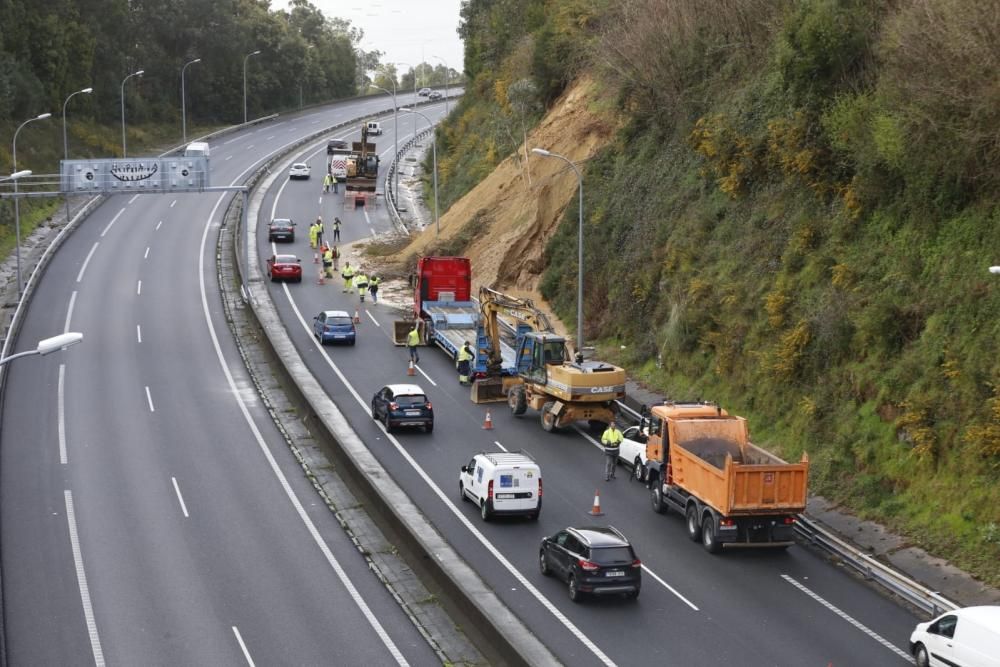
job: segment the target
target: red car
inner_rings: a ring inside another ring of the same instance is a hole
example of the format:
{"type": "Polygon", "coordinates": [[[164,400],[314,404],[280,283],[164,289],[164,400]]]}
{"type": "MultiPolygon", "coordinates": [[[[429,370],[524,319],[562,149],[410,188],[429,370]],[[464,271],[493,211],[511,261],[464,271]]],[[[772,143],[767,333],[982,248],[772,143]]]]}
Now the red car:
{"type": "Polygon", "coordinates": [[[272,282],[282,280],[297,282],[301,282],[302,278],[302,273],[301,260],[294,255],[284,254],[272,255],[267,261],[267,273],[272,282]]]}

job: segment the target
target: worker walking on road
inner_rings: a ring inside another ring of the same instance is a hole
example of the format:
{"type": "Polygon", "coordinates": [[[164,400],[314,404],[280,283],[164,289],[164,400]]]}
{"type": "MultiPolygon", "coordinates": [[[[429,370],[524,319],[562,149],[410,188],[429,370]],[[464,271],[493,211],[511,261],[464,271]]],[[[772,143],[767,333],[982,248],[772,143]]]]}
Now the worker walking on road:
{"type": "Polygon", "coordinates": [[[329,193],[332,183],[335,182],[331,174],[328,172],[325,176],[323,181],[324,193],[329,193]]]}
{"type": "Polygon", "coordinates": [[[322,264],[326,277],[331,279],[334,278],[334,248],[331,247],[325,246],[321,246],[323,250],[322,264]]]}
{"type": "Polygon", "coordinates": [[[343,293],[347,293],[352,287],[352,279],[355,274],[355,269],[350,266],[350,262],[348,260],[345,264],[345,268],[340,272],[344,280],[344,287],[342,291],[343,293]]]}
{"type": "Polygon", "coordinates": [[[471,363],[474,358],[474,354],[469,341],[466,341],[463,346],[459,351],[457,358],[457,366],[460,384],[465,385],[469,384],[470,380],[471,363]]]}
{"type": "Polygon", "coordinates": [[[605,458],[605,480],[615,479],[615,473],[620,446],[623,439],[623,435],[614,421],[612,421],[602,435],[601,441],[604,448],[605,458]]]}
{"type": "Polygon", "coordinates": [[[358,290],[360,303],[364,304],[365,298],[365,294],[368,289],[368,278],[363,269],[360,267],[354,279],[354,285],[358,290]]]}
{"type": "Polygon", "coordinates": [[[340,243],[340,236],[341,222],[339,217],[335,217],[333,224],[333,243],[340,243]]]}
{"type": "Polygon", "coordinates": [[[310,226],[308,231],[310,243],[310,249],[317,249],[317,227],[316,223],[312,223],[310,226]]]}
{"type": "Polygon", "coordinates": [[[413,363],[419,363],[419,356],[417,348],[420,343],[419,321],[414,324],[414,325],[412,330],[408,333],[406,342],[410,358],[413,363]]]}
{"type": "Polygon", "coordinates": [[[369,291],[371,295],[373,304],[377,304],[377,297],[379,285],[381,281],[378,277],[373,275],[369,280],[369,291]]]}

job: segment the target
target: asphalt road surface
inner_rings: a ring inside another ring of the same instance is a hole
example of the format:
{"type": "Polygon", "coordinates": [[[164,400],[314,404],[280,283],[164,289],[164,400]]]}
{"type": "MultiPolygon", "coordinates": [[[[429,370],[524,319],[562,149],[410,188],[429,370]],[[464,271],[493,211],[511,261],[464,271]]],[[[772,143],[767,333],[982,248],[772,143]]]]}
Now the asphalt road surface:
{"type": "MultiPolygon", "coordinates": [[[[629,480],[626,469],[612,482],[603,481],[603,459],[596,442],[575,429],[560,434],[544,434],[534,412],[515,419],[503,403],[491,405],[494,431],[482,430],[486,408],[471,403],[468,388],[459,386],[453,364],[440,349],[423,348],[417,378],[407,377],[407,353],[390,342],[394,312],[384,305],[360,304],[357,292],[342,293],[340,278],[318,286],[306,232],[308,224],[319,213],[327,223],[337,214],[343,222],[342,240],[347,243],[391,229],[384,210],[343,209],[342,195],[320,195],[318,181],[290,181],[277,177],[262,205],[258,224],[258,262],[276,251],[298,253],[306,270],[302,284],[267,284],[273,300],[302,357],[372,451],[464,557],[566,664],[758,665],[907,665],[907,639],[917,619],[909,612],[810,551],[797,546],[784,551],[730,551],[713,557],[687,538],[682,517],[653,513],[644,487],[629,480]],[[578,604],[569,601],[564,584],[539,574],[537,562],[539,539],[568,525],[590,525],[595,489],[599,489],[604,516],[596,523],[613,525],[629,536],[643,562],[644,580],[639,601],[593,600],[578,604]],[[458,499],[458,469],[479,451],[527,449],[541,466],[544,482],[544,507],[539,521],[505,520],[483,523],[475,507],[458,499]],[[384,383],[419,382],[433,402],[436,422],[433,434],[403,431],[389,435],[369,417],[371,397],[384,383]],[[356,346],[320,346],[311,335],[312,316],[324,309],[358,310],[361,322],[356,346]],[[293,244],[268,244],[264,226],[272,215],[299,220],[301,233],[293,244]]],[[[294,152],[293,159],[308,161],[320,174],[325,156],[318,145],[294,152]]],[[[391,123],[382,124],[390,134],[377,140],[379,150],[392,147],[391,123]]],[[[433,118],[441,111],[432,106],[424,112],[433,118]]]]}
{"type": "MultiPolygon", "coordinates": [[[[439,661],[411,622],[375,577],[308,482],[255,394],[227,330],[217,288],[214,243],[227,194],[113,196],[69,237],[42,278],[21,330],[17,350],[32,348],[35,341],[69,330],[85,332],[85,342],[61,353],[18,360],[10,365],[0,438],[0,507],[4,612],[9,665],[435,664],[439,661]]],[[[344,120],[392,106],[385,97],[344,103],[255,126],[212,141],[212,185],[227,185],[245,178],[257,162],[302,137],[344,120]]]]}

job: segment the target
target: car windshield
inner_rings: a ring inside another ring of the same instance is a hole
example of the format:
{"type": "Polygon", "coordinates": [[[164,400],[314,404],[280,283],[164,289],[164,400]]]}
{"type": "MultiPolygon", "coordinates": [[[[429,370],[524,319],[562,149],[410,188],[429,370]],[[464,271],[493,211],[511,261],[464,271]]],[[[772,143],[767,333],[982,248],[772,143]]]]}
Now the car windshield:
{"type": "Polygon", "coordinates": [[[336,316],[334,317],[330,317],[326,320],[328,324],[341,325],[352,325],[352,318],[345,316],[336,316]]]}
{"type": "Polygon", "coordinates": [[[616,547],[603,547],[591,549],[591,560],[602,565],[606,565],[626,563],[630,563],[633,559],[632,553],[630,548],[626,546],[620,546],[616,547]]]}
{"type": "Polygon", "coordinates": [[[298,169],[305,169],[309,167],[306,164],[302,163],[297,163],[293,165],[293,168],[298,169]]]}
{"type": "Polygon", "coordinates": [[[289,220],[281,219],[277,219],[272,221],[272,226],[277,227],[288,227],[292,224],[289,220]]]}
{"type": "Polygon", "coordinates": [[[402,395],[400,396],[396,396],[394,400],[398,404],[403,407],[422,407],[426,402],[426,398],[422,395],[402,395]]]}

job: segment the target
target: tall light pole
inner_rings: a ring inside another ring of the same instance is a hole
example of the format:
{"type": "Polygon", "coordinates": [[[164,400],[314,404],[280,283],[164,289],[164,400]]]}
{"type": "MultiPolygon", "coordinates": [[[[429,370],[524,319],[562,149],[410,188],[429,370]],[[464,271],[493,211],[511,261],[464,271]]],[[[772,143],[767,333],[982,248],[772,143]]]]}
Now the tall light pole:
{"type": "MultiPolygon", "coordinates": [[[[67,105],[71,98],[79,94],[88,94],[92,93],[92,87],[88,87],[72,93],[65,99],[62,109],[63,132],[64,148],[64,160],[68,160],[68,141],[66,115],[66,111],[67,105]]],[[[65,198],[66,221],[69,222],[70,214],[68,195],[65,198]]]]}
{"type": "Polygon", "coordinates": [[[67,332],[62,334],[39,341],[35,349],[13,354],[7,357],[0,359],[0,366],[1,366],[15,359],[31,355],[45,355],[76,344],[83,341],[83,334],[79,332],[67,332]]]}
{"type": "MultiPolygon", "coordinates": [[[[18,134],[24,126],[31,122],[39,120],[43,120],[51,117],[51,113],[44,113],[32,118],[24,121],[16,130],[13,136],[12,149],[13,174],[11,178],[14,180],[14,193],[17,194],[18,190],[18,182],[21,177],[17,169],[16,144],[18,134]]],[[[15,196],[14,200],[15,208],[16,253],[16,268],[18,293],[19,299],[22,293],[22,285],[20,251],[19,203],[19,199],[15,196]]]]}
{"type": "Polygon", "coordinates": [[[139,70],[126,76],[123,80],[121,86],[121,112],[122,132],[123,158],[127,156],[126,131],[125,110],[125,94],[124,90],[125,84],[129,79],[136,76],[140,76],[144,74],[144,70],[139,70]]]}
{"type": "Polygon", "coordinates": [[[583,316],[583,288],[584,280],[583,231],[583,182],[582,175],[576,164],[564,156],[539,148],[533,148],[531,152],[547,157],[557,158],[567,163],[573,170],[578,178],[579,190],[578,215],[578,284],[577,307],[577,354],[582,354],[584,339],[583,329],[584,325],[583,316]]]}
{"type": "Polygon", "coordinates": [[[395,77],[393,77],[393,89],[391,93],[387,90],[379,86],[372,84],[372,87],[392,96],[394,111],[394,171],[393,203],[395,206],[398,190],[398,159],[399,155],[398,146],[398,108],[396,98],[396,86],[395,77]]]}
{"type": "Polygon", "coordinates": [[[450,114],[449,113],[449,87],[450,69],[446,61],[442,58],[433,54],[432,57],[440,61],[445,67],[445,93],[446,115],[450,114]]]}
{"type": "Polygon", "coordinates": [[[414,67],[408,63],[402,62],[396,62],[392,64],[399,65],[405,65],[409,70],[413,72],[413,81],[414,83],[413,92],[414,95],[413,102],[415,106],[418,102],[417,95],[417,90],[416,71],[414,67]]]}
{"type": "Polygon", "coordinates": [[[184,64],[181,71],[181,83],[182,105],[182,143],[186,144],[186,101],[185,78],[185,72],[188,66],[196,63],[200,63],[202,59],[198,58],[184,64]]]}
{"type": "MultiPolygon", "coordinates": [[[[303,100],[303,85],[300,79],[299,84],[299,105],[300,111],[304,107],[303,100]]],[[[308,52],[308,50],[314,48],[315,45],[309,43],[306,47],[305,51],[308,52]]],[[[303,56],[303,57],[305,61],[305,56],[303,56]]],[[[305,62],[304,64],[304,70],[305,68],[305,62]]]]}
{"type": "MultiPolygon", "coordinates": [[[[439,235],[440,230],[439,223],[438,200],[438,173],[436,159],[436,136],[432,142],[433,168],[434,209],[434,214],[436,229],[436,235],[439,235]]],[[[433,124],[427,116],[413,109],[401,108],[400,111],[407,111],[418,114],[428,122],[429,126],[433,126],[433,124]]]]}
{"type": "Polygon", "coordinates": [[[246,74],[247,68],[247,62],[250,57],[255,55],[259,55],[262,51],[256,50],[248,54],[244,57],[243,64],[243,110],[244,124],[246,124],[248,120],[247,111],[247,78],[246,74]]]}

